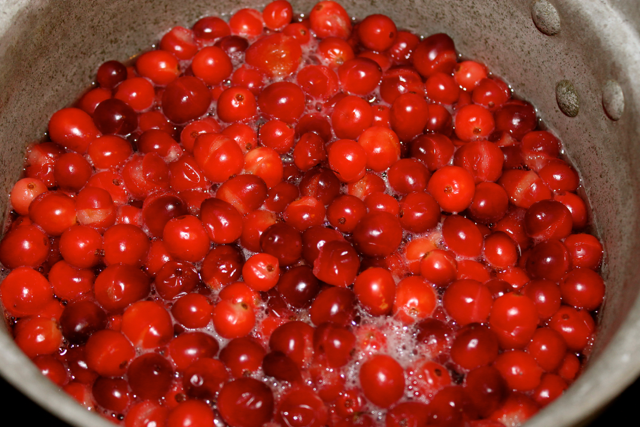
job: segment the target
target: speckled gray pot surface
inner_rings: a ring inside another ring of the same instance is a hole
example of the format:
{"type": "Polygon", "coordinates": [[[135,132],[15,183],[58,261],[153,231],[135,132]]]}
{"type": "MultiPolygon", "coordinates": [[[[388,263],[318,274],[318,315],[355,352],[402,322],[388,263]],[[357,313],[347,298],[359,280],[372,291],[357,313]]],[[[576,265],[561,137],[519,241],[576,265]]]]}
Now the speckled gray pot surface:
{"type": "MultiPolygon", "coordinates": [[[[341,2],[350,13],[361,18],[372,13],[387,13],[402,27],[423,35],[444,31],[452,36],[461,55],[485,62],[492,71],[508,80],[518,95],[534,103],[546,125],[560,136],[566,146],[566,154],[579,169],[593,208],[594,231],[603,239],[606,255],[604,274],[607,284],[606,303],[600,315],[599,333],[586,371],[564,396],[539,413],[527,425],[532,427],[578,425],[634,381],[640,370],[640,302],[638,296],[640,237],[640,183],[637,166],[640,162],[640,46],[640,7],[635,0],[588,1],[571,0],[457,1],[443,0],[359,1],[351,0],[341,2]]],[[[107,59],[124,60],[153,44],[172,25],[192,25],[200,16],[227,13],[245,6],[260,8],[264,4],[247,1],[190,1],[148,0],[144,1],[102,0],[86,1],[0,0],[0,212],[6,212],[8,192],[20,174],[26,144],[42,139],[50,114],[74,101],[91,82],[97,67],[107,59]]],[[[7,380],[52,413],[76,426],[108,426],[112,424],[80,407],[40,375],[16,347],[3,327],[0,333],[0,371],[7,380]]],[[[309,11],[313,1],[292,1],[295,11],[309,11]]]]}

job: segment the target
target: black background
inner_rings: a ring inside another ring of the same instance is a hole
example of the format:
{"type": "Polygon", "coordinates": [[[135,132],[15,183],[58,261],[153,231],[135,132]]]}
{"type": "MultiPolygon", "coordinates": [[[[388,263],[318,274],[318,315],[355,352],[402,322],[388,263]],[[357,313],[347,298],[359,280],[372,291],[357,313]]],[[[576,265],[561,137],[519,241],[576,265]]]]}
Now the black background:
{"type": "MultiPolygon", "coordinates": [[[[20,425],[33,426],[60,427],[68,427],[70,426],[42,409],[22,394],[1,378],[0,379],[0,396],[2,400],[2,405],[5,409],[13,408],[19,411],[16,415],[20,425]]],[[[592,427],[603,427],[612,425],[612,420],[621,419],[625,419],[629,420],[636,419],[638,411],[637,407],[640,400],[640,379],[633,384],[606,408],[589,426],[592,427]]],[[[5,411],[5,417],[7,416],[6,409],[5,411]]]]}

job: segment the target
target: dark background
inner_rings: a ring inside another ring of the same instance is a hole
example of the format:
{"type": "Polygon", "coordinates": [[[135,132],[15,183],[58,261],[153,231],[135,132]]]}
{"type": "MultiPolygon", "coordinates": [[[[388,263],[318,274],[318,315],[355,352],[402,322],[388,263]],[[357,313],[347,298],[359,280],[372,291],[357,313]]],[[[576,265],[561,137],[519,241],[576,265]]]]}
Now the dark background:
{"type": "MultiPolygon", "coordinates": [[[[43,410],[1,378],[0,379],[0,396],[3,408],[14,408],[19,410],[19,425],[30,426],[63,427],[69,427],[69,425],[61,421],[54,416],[43,410]]],[[[638,408],[637,407],[640,400],[640,379],[633,384],[621,395],[608,406],[589,426],[592,427],[612,426],[612,420],[621,419],[625,419],[630,420],[637,419],[638,408]]]]}

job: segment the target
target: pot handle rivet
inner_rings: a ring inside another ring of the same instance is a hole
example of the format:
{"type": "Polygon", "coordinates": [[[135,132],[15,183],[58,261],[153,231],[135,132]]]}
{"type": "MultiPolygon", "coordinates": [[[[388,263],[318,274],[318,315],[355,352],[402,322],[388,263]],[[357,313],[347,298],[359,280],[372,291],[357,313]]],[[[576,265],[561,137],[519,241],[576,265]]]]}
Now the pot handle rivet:
{"type": "Polygon", "coordinates": [[[532,18],[537,28],[544,34],[551,36],[558,34],[561,28],[560,18],[556,8],[547,0],[534,0],[531,5],[531,10],[532,18]]]}
{"type": "Polygon", "coordinates": [[[620,119],[624,111],[624,94],[619,84],[614,80],[609,80],[604,83],[602,93],[602,102],[606,115],[612,120],[616,121],[620,119]]]}
{"type": "Polygon", "coordinates": [[[568,80],[561,80],[556,85],[556,99],[559,107],[562,112],[569,117],[577,117],[579,110],[579,99],[578,94],[572,82],[568,80]]]}

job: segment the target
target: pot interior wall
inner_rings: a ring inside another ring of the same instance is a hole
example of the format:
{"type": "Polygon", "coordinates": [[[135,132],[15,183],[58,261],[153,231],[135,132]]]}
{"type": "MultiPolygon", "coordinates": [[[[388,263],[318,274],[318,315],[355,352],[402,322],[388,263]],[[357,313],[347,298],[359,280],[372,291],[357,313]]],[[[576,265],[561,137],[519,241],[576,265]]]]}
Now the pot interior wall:
{"type": "MultiPolygon", "coordinates": [[[[638,81],[639,39],[631,24],[608,5],[565,0],[554,1],[560,15],[561,31],[552,37],[542,34],[532,22],[530,1],[481,0],[453,1],[444,0],[364,1],[342,1],[349,12],[360,18],[372,13],[383,13],[392,17],[399,26],[423,35],[445,32],[453,37],[460,54],[486,63],[491,71],[505,78],[519,95],[536,105],[545,124],[559,135],[566,145],[566,154],[581,171],[586,193],[592,202],[594,230],[604,241],[606,256],[605,278],[608,286],[605,306],[600,316],[600,330],[588,370],[563,398],[538,415],[531,425],[567,425],[586,416],[618,392],[636,376],[639,363],[629,358],[639,347],[630,336],[640,330],[638,294],[635,278],[640,276],[640,264],[633,258],[640,248],[638,233],[640,181],[636,173],[639,157],[637,116],[639,95],[633,83],[638,81]],[[611,78],[619,83],[625,96],[624,111],[619,121],[609,120],[602,107],[602,86],[611,78]],[[561,112],[556,101],[556,84],[562,80],[572,81],[580,103],[579,114],[571,119],[561,112]]],[[[48,118],[52,113],[74,101],[91,82],[99,64],[110,59],[124,61],[158,41],[163,32],[174,25],[191,26],[200,16],[227,13],[245,6],[261,8],[261,4],[244,1],[189,1],[187,5],[173,1],[71,0],[63,2],[18,0],[4,3],[0,39],[0,135],[0,212],[6,212],[9,189],[19,177],[26,145],[42,139],[48,118]]],[[[65,409],[71,400],[41,377],[18,351],[3,329],[0,336],[0,368],[8,379],[45,407],[75,425],[110,425],[80,409],[65,409]]],[[[315,1],[292,1],[295,10],[308,12],[315,1]]],[[[621,2],[628,10],[632,2],[621,2]]]]}

